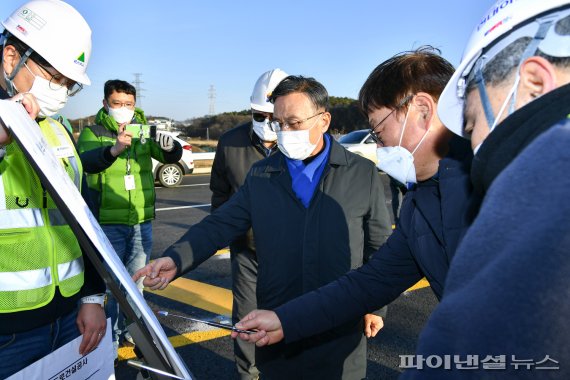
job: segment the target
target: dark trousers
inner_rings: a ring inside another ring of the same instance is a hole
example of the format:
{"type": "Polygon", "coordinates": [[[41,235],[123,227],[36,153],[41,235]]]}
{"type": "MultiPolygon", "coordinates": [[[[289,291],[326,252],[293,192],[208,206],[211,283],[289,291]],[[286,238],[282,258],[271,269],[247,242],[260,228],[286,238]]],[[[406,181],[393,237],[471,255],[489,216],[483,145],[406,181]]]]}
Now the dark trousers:
{"type": "Polygon", "coordinates": [[[24,332],[5,335],[0,335],[0,379],[4,379],[30,365],[76,338],[80,335],[76,322],[78,310],[77,309],[72,312],[59,318],[51,323],[24,332]]]}
{"type": "MultiPolygon", "coordinates": [[[[251,311],[257,308],[256,295],[257,271],[257,261],[254,253],[247,249],[238,252],[231,250],[232,285],[233,297],[233,301],[232,322],[235,324],[251,311]]],[[[237,370],[241,380],[257,379],[259,376],[259,372],[255,365],[255,345],[236,338],[234,341],[234,357],[237,370]]]]}

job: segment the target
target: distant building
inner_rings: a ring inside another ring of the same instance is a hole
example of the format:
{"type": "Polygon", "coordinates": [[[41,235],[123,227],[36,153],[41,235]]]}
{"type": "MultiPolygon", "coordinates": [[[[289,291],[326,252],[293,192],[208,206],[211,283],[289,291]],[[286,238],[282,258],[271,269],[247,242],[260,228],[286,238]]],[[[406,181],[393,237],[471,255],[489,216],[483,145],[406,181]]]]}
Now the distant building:
{"type": "Polygon", "coordinates": [[[148,122],[151,125],[155,125],[157,128],[157,130],[173,131],[172,121],[167,119],[149,119],[148,122]]]}

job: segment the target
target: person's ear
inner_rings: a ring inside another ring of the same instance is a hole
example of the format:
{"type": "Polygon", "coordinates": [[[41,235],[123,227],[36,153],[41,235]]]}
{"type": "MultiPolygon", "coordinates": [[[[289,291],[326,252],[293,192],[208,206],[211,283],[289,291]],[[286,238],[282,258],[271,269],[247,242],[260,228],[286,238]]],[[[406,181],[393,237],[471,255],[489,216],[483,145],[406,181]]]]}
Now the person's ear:
{"type": "Polygon", "coordinates": [[[103,99],[102,102],[104,108],[108,111],[109,109],[108,103],[107,103],[106,99],[103,99]]]}
{"type": "Polygon", "coordinates": [[[434,100],[430,94],[423,92],[419,92],[413,97],[412,101],[417,113],[416,118],[418,126],[426,130],[430,127],[433,118],[436,110],[436,104],[434,100]]]}
{"type": "Polygon", "coordinates": [[[524,61],[520,68],[520,79],[517,97],[517,108],[521,107],[538,97],[547,93],[558,87],[555,67],[547,60],[542,57],[537,56],[533,56],[524,61]]]}
{"type": "Polygon", "coordinates": [[[13,45],[6,45],[3,50],[2,61],[4,72],[9,76],[13,71],[18,63],[20,58],[19,54],[13,45]]]}
{"type": "Polygon", "coordinates": [[[328,130],[330,125],[331,119],[331,114],[328,112],[324,112],[322,116],[321,117],[321,132],[324,133],[328,130]]]}

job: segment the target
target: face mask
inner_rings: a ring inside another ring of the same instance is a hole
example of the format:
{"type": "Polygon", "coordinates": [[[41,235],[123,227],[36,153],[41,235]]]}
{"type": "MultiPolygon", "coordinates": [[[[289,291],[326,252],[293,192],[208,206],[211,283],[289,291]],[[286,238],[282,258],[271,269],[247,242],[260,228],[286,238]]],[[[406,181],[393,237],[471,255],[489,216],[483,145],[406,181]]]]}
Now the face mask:
{"type": "Polygon", "coordinates": [[[410,108],[409,108],[404,121],[400,138],[399,145],[395,147],[381,147],[377,148],[377,156],[378,162],[377,167],[393,178],[405,185],[418,183],[417,181],[413,155],[423,142],[429,131],[429,127],[428,129],[412,153],[410,153],[407,149],[401,146],[402,140],[406,126],[410,108]]]}
{"type": "Polygon", "coordinates": [[[408,150],[400,146],[394,147],[383,147],[377,148],[377,156],[378,162],[377,167],[396,180],[403,184],[413,183],[417,183],[413,155],[408,150]]]}
{"type": "Polygon", "coordinates": [[[320,118],[320,116],[309,129],[302,130],[282,131],[276,132],[279,149],[284,155],[291,159],[298,160],[305,160],[313,152],[322,137],[322,134],[316,144],[311,144],[310,139],[310,131],[317,123],[320,118]]]}
{"type": "Polygon", "coordinates": [[[36,99],[40,108],[39,117],[45,117],[52,116],[59,112],[66,104],[68,99],[67,89],[64,85],[58,89],[54,89],[50,88],[50,82],[43,77],[33,74],[26,64],[25,66],[35,78],[31,88],[28,92],[35,96],[36,99]]]}
{"type": "Polygon", "coordinates": [[[134,109],[130,109],[126,107],[114,108],[110,108],[109,106],[108,110],[108,114],[119,124],[122,124],[130,122],[133,118],[134,114],[134,109]]]}
{"type": "Polygon", "coordinates": [[[277,140],[277,134],[269,128],[269,121],[270,120],[266,119],[264,121],[260,122],[258,122],[254,120],[252,121],[253,125],[253,130],[259,138],[263,141],[268,141],[272,142],[276,140],[277,140]]]}

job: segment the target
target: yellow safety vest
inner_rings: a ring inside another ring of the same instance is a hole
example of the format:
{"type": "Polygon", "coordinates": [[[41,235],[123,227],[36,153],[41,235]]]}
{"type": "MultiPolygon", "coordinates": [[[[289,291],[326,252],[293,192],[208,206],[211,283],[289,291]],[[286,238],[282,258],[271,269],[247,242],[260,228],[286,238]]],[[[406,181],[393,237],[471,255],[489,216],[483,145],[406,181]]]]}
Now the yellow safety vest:
{"type": "MultiPolygon", "coordinates": [[[[84,265],[80,247],[72,231],[43,186],[17,143],[13,142],[5,147],[5,155],[0,160],[0,313],[8,313],[39,308],[49,303],[53,298],[57,286],[64,297],[70,297],[80,290],[84,281],[84,265]]],[[[39,123],[42,134],[77,187],[80,188],[82,168],[80,160],[69,135],[60,123],[50,118],[46,118],[39,123]]]]}

